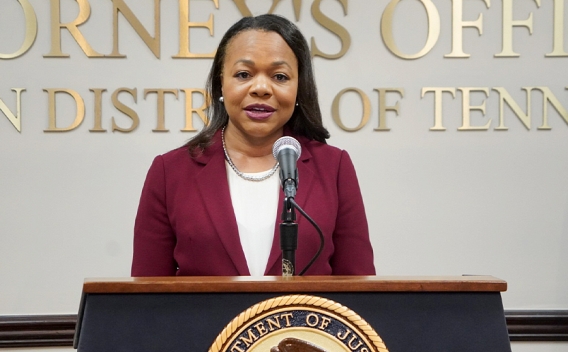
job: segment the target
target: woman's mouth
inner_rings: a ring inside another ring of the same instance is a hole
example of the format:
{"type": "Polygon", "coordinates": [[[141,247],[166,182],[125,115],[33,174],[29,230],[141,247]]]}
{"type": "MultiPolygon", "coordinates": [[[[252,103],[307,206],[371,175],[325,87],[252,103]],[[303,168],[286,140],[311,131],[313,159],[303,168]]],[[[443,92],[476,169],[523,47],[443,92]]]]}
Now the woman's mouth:
{"type": "Polygon", "coordinates": [[[247,116],[252,119],[261,120],[266,119],[272,115],[272,114],[277,110],[272,107],[268,105],[262,104],[253,104],[246,106],[244,109],[247,116]]]}

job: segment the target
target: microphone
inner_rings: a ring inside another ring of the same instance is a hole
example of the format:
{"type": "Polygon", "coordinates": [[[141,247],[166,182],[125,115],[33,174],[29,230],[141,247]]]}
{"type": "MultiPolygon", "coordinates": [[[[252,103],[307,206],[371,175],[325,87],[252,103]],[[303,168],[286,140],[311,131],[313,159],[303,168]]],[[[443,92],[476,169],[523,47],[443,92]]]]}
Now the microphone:
{"type": "Polygon", "coordinates": [[[301,152],[301,147],[299,142],[292,137],[285,136],[278,139],[273,146],[273,157],[279,162],[280,168],[280,178],[282,187],[286,198],[293,198],[295,197],[298,184],[298,173],[296,163],[300,156],[301,152]]]}

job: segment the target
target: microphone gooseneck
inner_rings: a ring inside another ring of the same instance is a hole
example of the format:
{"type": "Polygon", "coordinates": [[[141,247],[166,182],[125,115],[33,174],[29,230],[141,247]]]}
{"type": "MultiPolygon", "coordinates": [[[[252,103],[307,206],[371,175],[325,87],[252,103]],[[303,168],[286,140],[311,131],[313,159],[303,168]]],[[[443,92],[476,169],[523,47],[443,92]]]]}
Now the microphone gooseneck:
{"type": "Polygon", "coordinates": [[[281,185],[285,196],[283,209],[281,217],[282,221],[280,225],[280,245],[282,252],[282,276],[293,276],[296,272],[296,261],[295,254],[298,244],[298,225],[296,221],[296,216],[292,201],[296,195],[298,183],[298,173],[296,163],[301,153],[301,147],[298,141],[291,137],[285,136],[278,139],[273,146],[273,156],[278,161],[280,168],[280,174],[281,185]]]}
{"type": "Polygon", "coordinates": [[[298,205],[294,199],[298,185],[298,177],[297,162],[301,154],[301,144],[295,139],[288,136],[284,136],[277,140],[273,146],[273,156],[279,162],[280,168],[280,178],[282,187],[285,197],[282,211],[280,229],[280,245],[282,252],[282,276],[292,276],[296,274],[296,260],[295,253],[298,247],[298,224],[296,220],[295,208],[314,226],[320,237],[320,247],[315,255],[299,274],[302,275],[308,270],[320,255],[324,247],[324,237],[320,228],[310,216],[298,205]]]}

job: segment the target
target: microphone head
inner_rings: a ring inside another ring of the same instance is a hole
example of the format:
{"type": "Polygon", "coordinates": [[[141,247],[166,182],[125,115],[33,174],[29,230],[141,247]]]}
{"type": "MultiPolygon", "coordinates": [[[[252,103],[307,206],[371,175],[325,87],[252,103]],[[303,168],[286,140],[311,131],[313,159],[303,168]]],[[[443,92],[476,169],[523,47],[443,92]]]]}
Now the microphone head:
{"type": "Polygon", "coordinates": [[[273,154],[274,158],[278,160],[278,153],[282,150],[286,148],[289,148],[294,150],[295,151],[297,156],[296,161],[298,160],[301,154],[301,146],[299,142],[294,138],[289,136],[283,136],[276,141],[273,146],[273,154]]]}

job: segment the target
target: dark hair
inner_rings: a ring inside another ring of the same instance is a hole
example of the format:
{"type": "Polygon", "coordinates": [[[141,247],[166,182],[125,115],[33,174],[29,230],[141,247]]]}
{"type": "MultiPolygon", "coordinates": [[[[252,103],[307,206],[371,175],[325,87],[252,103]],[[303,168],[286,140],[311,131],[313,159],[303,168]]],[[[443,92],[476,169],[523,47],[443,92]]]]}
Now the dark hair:
{"type": "Polygon", "coordinates": [[[227,124],[229,117],[223,104],[219,99],[222,95],[221,75],[228,46],[233,38],[239,33],[250,30],[256,30],[277,33],[282,37],[295,54],[298,63],[299,81],[298,79],[297,101],[298,105],[295,109],[290,119],[286,124],[294,134],[325,143],[325,139],[329,138],[329,132],[323,126],[309,48],[305,38],[294,24],[281,16],[270,14],[266,14],[255,17],[244,17],[236,23],[225,33],[218,47],[206,84],[206,89],[210,105],[207,112],[209,123],[194,137],[186,144],[192,155],[196,155],[211,144],[211,140],[215,133],[227,124]]]}

